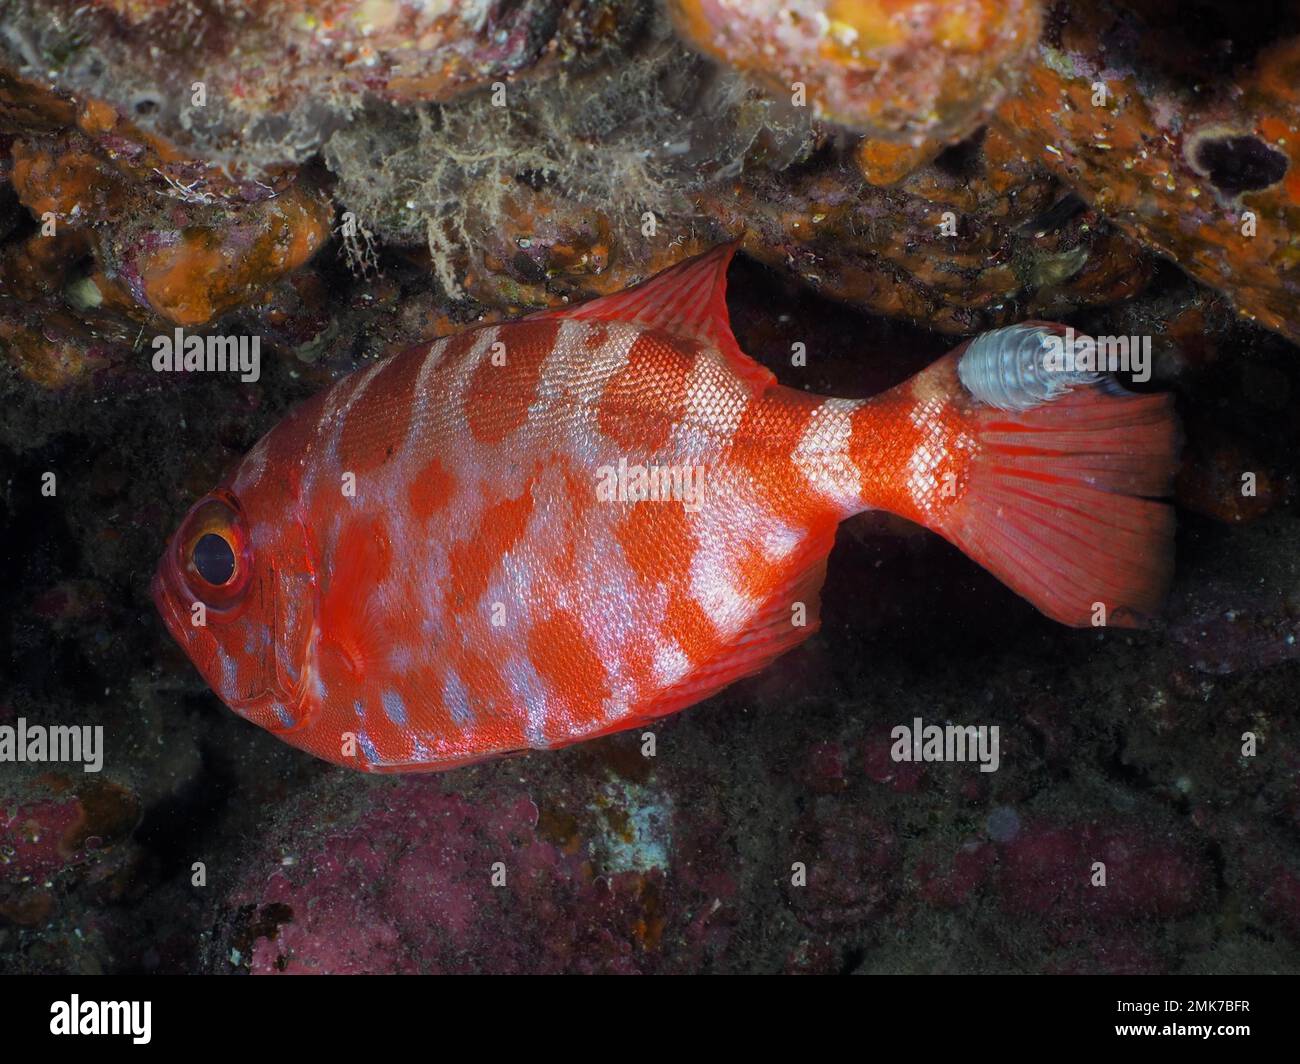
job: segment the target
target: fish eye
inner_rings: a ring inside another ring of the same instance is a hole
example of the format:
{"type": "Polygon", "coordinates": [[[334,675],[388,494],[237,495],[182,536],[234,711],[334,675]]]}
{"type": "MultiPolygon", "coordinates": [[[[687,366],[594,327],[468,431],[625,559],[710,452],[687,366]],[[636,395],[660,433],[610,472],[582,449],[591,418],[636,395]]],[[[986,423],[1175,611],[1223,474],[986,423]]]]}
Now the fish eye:
{"type": "Polygon", "coordinates": [[[253,560],[246,524],[238,501],[230,492],[218,491],[197,503],[183,522],[176,546],[178,564],[185,581],[193,595],[214,609],[226,609],[236,606],[249,586],[253,560]]]}
{"type": "Polygon", "coordinates": [[[192,558],[195,569],[206,582],[214,586],[221,586],[227,584],[234,574],[236,560],[233,548],[223,536],[209,531],[202,535],[194,546],[192,558]]]}

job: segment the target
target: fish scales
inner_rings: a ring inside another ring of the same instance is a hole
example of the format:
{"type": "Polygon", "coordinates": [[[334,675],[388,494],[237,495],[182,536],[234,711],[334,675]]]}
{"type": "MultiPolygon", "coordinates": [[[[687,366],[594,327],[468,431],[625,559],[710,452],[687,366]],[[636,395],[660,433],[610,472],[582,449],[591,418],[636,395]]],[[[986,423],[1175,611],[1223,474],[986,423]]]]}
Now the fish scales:
{"type": "MultiPolygon", "coordinates": [[[[1061,505],[1090,490],[1129,522],[1134,543],[1157,554],[1169,532],[1162,503],[1096,488],[1051,442],[1083,429],[1128,427],[1112,466],[1156,490],[1172,466],[1172,419],[1160,398],[1077,392],[1038,410],[1012,416],[983,407],[957,380],[957,352],[898,388],[867,401],[825,398],[782,387],[735,346],[723,302],[729,246],[675,268],[637,288],[574,309],[476,328],[417,347],[357,372],[299,408],[255,446],[230,479],[192,509],[165,553],[153,590],[164,619],[214,689],[236,712],[319,757],[370,771],[442,769],[518,750],[556,747],[627,728],[701,700],[807,638],[818,626],[818,593],[838,522],[867,507],[884,507],[943,533],[1058,620],[1079,624],[1080,595],[1110,595],[1122,618],[1140,619],[1163,575],[1118,558],[1053,583],[1013,556],[1048,532],[1066,542],[1075,510],[1061,505]],[[201,566],[225,545],[236,563],[228,580],[212,584],[201,566]],[[205,625],[192,624],[195,603],[205,605],[205,625]],[[1009,502],[1024,510],[1024,520],[1007,520],[1009,502]]],[[[1085,430],[1080,454],[1096,450],[1085,430]]]]}

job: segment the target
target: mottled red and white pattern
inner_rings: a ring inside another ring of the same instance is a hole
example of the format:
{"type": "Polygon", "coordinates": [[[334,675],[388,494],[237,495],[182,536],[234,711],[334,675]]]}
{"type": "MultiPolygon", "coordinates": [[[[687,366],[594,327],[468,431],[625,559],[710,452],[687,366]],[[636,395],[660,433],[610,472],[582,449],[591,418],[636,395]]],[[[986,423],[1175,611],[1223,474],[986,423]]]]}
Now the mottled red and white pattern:
{"type": "Polygon", "coordinates": [[[820,398],[784,388],[738,350],[727,326],[724,295],[729,245],[621,294],[568,311],[468,330],[360,370],[299,409],[255,446],[226,485],[194,510],[172,542],[154,585],[161,612],[214,689],[238,713],[322,758],[372,771],[439,769],[525,748],[550,748],[622,729],[696,702],[805,639],[817,625],[817,594],[837,522],[868,506],[883,506],[939,529],[969,493],[979,452],[978,414],[964,408],[951,364],[866,403],[820,398]],[[692,472],[701,496],[633,501],[600,497],[602,475],[621,466],[692,472]],[[207,588],[186,555],[204,528],[227,537],[242,561],[229,586],[207,588]],[[207,604],[206,626],[189,623],[194,601],[207,604]]]}

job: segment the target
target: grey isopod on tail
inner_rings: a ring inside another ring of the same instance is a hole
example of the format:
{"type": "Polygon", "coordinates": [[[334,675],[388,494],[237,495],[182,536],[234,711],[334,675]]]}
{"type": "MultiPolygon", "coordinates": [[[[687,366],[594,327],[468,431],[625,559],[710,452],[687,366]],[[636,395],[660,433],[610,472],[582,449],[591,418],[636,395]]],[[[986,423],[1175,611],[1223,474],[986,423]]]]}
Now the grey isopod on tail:
{"type": "Polygon", "coordinates": [[[1055,400],[1076,387],[1098,384],[1107,378],[1105,374],[1092,370],[1075,369],[1060,329],[1052,325],[1023,323],[986,332],[973,339],[959,360],[957,370],[961,382],[976,399],[1003,410],[1022,411],[1055,400]]]}

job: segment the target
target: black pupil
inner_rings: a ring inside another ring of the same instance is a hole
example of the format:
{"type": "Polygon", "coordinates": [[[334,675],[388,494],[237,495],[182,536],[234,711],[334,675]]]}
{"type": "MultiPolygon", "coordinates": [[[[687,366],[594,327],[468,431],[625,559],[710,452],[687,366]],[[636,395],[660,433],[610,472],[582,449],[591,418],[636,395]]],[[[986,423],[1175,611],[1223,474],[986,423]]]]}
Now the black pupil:
{"type": "Polygon", "coordinates": [[[193,563],[200,576],[211,585],[220,586],[228,582],[233,574],[235,566],[235,558],[233,550],[229,543],[221,536],[213,533],[208,533],[203,535],[195,545],[193,553],[193,563]]]}

